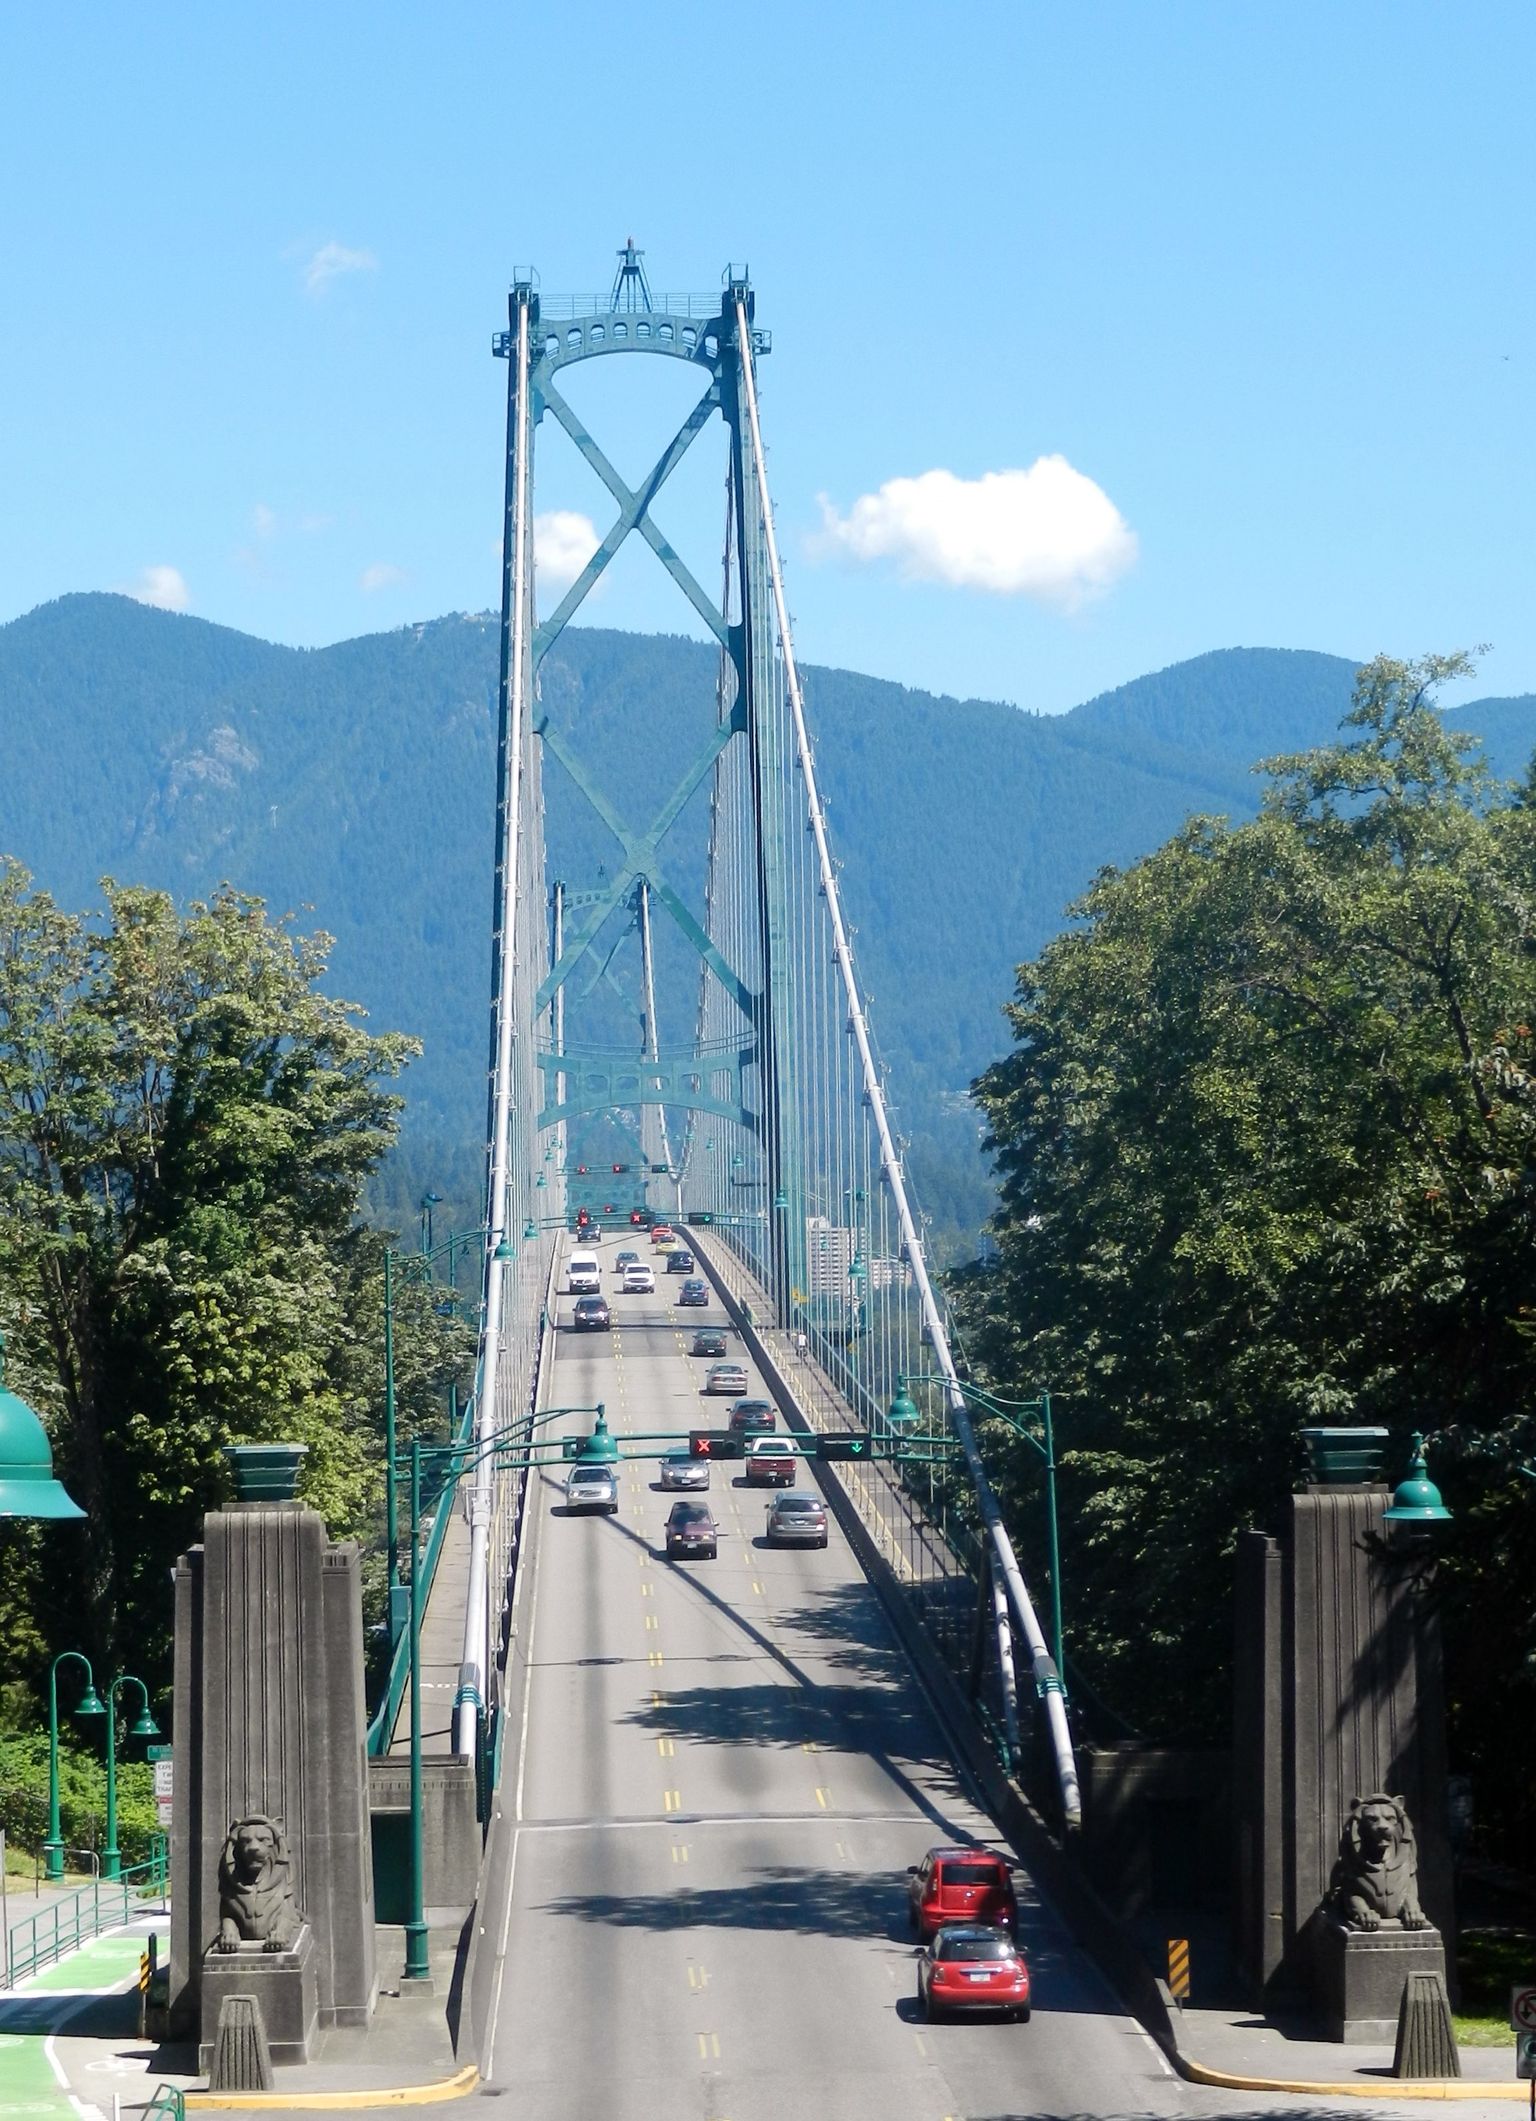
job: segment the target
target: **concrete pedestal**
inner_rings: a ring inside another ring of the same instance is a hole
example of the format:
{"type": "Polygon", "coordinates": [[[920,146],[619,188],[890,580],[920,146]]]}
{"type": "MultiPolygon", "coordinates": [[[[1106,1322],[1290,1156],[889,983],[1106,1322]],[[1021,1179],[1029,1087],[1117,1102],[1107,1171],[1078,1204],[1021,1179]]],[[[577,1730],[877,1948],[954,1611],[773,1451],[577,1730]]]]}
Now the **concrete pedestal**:
{"type": "Polygon", "coordinates": [[[1383,2043],[1395,2040],[1405,1984],[1410,1974],[1435,1974],[1443,1988],[1445,1978],[1445,1952],[1441,1934],[1435,1929],[1404,1930],[1395,1922],[1386,1922],[1373,1932],[1355,1931],[1325,1915],[1317,1916],[1312,1933],[1314,1993],[1328,2038],[1347,2044],[1383,2043]]]}
{"type": "Polygon", "coordinates": [[[273,1953],[256,1944],[241,1944],[234,1953],[209,1952],[202,1963],[201,1984],[204,2037],[199,2046],[199,2072],[206,2074],[211,2066],[221,2004],[228,1995],[253,1996],[258,2002],[274,2066],[307,2062],[319,2017],[316,1944],[312,1928],[305,1924],[292,1951],[273,1953]]]}

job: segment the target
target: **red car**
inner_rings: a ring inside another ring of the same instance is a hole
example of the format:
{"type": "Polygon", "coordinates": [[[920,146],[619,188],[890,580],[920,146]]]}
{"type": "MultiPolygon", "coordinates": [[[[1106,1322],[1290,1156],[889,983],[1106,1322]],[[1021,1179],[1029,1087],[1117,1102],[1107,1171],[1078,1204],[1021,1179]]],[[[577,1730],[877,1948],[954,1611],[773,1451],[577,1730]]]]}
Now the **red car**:
{"type": "Polygon", "coordinates": [[[918,2000],[929,2021],[952,2011],[997,2011],[1019,2020],[1029,2020],[1031,2007],[1030,1980],[1025,1960],[1010,1936],[1001,1928],[972,1924],[955,1924],[942,1928],[918,1957],[918,2000]]]}
{"type": "Polygon", "coordinates": [[[916,1934],[925,1942],[946,1923],[984,1924],[1012,1931],[1018,1916],[1010,1866],[1005,1858],[992,1851],[943,1846],[930,1849],[920,1865],[909,1867],[909,1915],[916,1934]]]}

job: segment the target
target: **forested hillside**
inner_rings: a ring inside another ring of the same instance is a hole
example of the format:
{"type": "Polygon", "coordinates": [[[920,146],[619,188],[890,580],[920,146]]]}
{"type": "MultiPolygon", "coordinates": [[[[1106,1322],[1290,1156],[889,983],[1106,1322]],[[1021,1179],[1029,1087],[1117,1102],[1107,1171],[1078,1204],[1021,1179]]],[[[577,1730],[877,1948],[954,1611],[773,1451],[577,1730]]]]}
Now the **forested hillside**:
{"type": "MultiPolygon", "coordinates": [[[[68,596],[0,629],[0,842],[68,907],[97,906],[103,874],[193,897],[226,880],[335,933],[333,988],[367,1004],[373,1028],[411,1031],[426,1049],[407,1077],[406,1182],[478,1170],[485,1040],[497,637],[494,616],[458,616],[312,651],[292,650],[111,595],[68,596]]],[[[1345,657],[1232,649],[1197,658],[1049,719],[998,702],[947,700],[849,673],[811,668],[806,685],[856,948],[922,1197],[940,1232],[957,1239],[985,1216],[989,1197],[967,1085],[1001,1051],[1015,967],[1062,927],[1065,908],[1104,863],[1126,863],[1158,845],[1193,811],[1250,817],[1257,805],[1256,758],[1328,741],[1348,703],[1353,666],[1345,657]]],[[[632,818],[658,807],[713,719],[714,653],[694,641],[572,628],[544,664],[541,707],[555,726],[574,734],[591,772],[632,818]]],[[[595,882],[613,844],[564,773],[551,764],[545,784],[552,872],[579,888],[595,882]]],[[[1536,738],[1536,699],[1464,708],[1457,720],[1487,732],[1496,769],[1517,773],[1536,738]]],[[[687,1037],[695,998],[693,966],[662,930],[659,951],[663,1028],[687,1037]]],[[[700,800],[668,842],[668,869],[689,898],[700,897],[704,854],[700,800]]],[[[607,1029],[625,1016],[609,995],[607,1029]]]]}

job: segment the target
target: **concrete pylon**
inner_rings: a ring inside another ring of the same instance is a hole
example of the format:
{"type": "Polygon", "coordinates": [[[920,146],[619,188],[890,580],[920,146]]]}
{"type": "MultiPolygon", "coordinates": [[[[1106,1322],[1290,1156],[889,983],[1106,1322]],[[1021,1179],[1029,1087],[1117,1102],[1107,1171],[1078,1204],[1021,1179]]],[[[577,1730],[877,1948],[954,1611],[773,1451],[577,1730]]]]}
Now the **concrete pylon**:
{"type": "Polygon", "coordinates": [[[1302,1939],[1327,1889],[1352,1799],[1373,1791],[1400,1794],[1417,1833],[1419,1894],[1424,1913],[1441,1936],[1454,1935],[1451,1868],[1447,1831],[1443,1691],[1438,1626],[1412,1573],[1383,1549],[1390,1490],[1377,1484],[1324,1481],[1290,1497],[1278,1538],[1251,1531],[1240,1536],[1237,1552],[1234,1765],[1234,1814],[1237,1836],[1237,1956],[1255,2006],[1304,2001],[1311,1989],[1310,1957],[1302,1939]]]}
{"type": "MultiPolygon", "coordinates": [[[[281,1824],[292,1894],[310,1937],[300,1937],[319,2027],[366,2024],[376,1999],[375,1927],[369,1829],[359,1556],[355,1544],[330,1542],[320,1515],[291,1500],[300,1452],[290,1447],[292,1472],[286,1481],[256,1480],[240,1458],[258,1447],[236,1448],[236,1489],[268,1496],[207,1515],[202,1543],[181,1558],[175,1571],[175,1803],[171,1841],[172,1900],[169,2010],[174,2035],[211,2041],[214,2026],[202,2024],[204,1964],[232,1976],[243,1955],[208,1956],[220,1928],[220,1867],[232,1823],[259,1814],[281,1824]]],[[[260,1946],[249,1968],[259,1992],[260,1946]]]]}

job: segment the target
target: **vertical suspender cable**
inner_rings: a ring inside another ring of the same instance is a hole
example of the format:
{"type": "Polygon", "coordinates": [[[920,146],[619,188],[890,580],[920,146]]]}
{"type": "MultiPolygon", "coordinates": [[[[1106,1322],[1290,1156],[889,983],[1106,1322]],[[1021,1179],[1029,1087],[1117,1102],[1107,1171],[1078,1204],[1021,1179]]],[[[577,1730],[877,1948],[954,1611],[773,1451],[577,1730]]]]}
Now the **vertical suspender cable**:
{"type": "MultiPolygon", "coordinates": [[[[906,1256],[916,1281],[931,1355],[943,1383],[950,1422],[964,1455],[1012,1612],[1025,1639],[1045,1702],[1064,1822],[1072,1829],[1081,1824],[1080,1790],[1061,1685],[976,1444],[968,1409],[955,1371],[944,1320],[932,1288],[888,1120],[862,1008],[815,780],[798,671],[794,656],[763,457],[750,333],[744,298],[735,298],[740,389],[751,438],[753,467],[788,694],[823,887],[870,1114],[878,1140],[881,1170],[900,1228],[906,1256]]],[[[1005,1672],[1011,1660],[1010,1646],[999,1637],[999,1648],[1005,1672]]]]}

